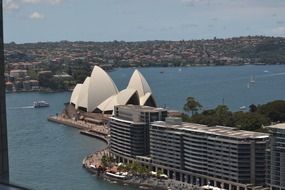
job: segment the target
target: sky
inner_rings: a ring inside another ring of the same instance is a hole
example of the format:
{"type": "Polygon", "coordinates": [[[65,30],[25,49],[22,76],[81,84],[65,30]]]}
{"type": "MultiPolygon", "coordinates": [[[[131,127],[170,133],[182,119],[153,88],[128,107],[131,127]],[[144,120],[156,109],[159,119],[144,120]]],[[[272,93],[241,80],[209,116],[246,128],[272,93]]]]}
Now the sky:
{"type": "Polygon", "coordinates": [[[4,39],[5,43],[14,42],[19,43],[57,41],[65,40],[72,41],[111,41],[115,40],[134,41],[157,40],[185,40],[200,39],[225,38],[252,35],[278,36],[285,37],[285,0],[3,0],[4,18],[4,39]]]}

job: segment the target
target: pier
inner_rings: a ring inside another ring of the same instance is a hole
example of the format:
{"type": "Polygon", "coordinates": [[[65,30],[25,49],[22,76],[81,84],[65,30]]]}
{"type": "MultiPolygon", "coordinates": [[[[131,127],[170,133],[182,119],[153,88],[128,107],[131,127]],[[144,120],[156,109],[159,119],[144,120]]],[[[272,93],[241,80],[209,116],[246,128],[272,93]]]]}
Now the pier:
{"type": "Polygon", "coordinates": [[[72,127],[79,129],[88,131],[91,135],[92,133],[102,136],[107,137],[109,133],[109,131],[108,127],[104,125],[100,125],[93,123],[88,122],[84,120],[78,120],[76,121],[72,119],[68,118],[67,118],[63,115],[60,115],[56,116],[50,116],[48,117],[48,121],[57,123],[72,127]]]}

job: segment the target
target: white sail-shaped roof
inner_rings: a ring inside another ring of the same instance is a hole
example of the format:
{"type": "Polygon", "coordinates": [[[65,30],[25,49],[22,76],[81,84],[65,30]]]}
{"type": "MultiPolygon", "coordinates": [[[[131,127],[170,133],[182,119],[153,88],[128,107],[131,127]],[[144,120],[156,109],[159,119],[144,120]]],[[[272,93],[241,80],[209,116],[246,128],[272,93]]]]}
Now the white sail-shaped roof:
{"type": "Polygon", "coordinates": [[[154,99],[150,88],[147,82],[141,73],[137,70],[135,70],[129,82],[128,87],[120,92],[118,90],[112,79],[110,77],[104,70],[97,66],[95,66],[91,74],[91,76],[86,78],[83,84],[77,84],[73,91],[71,96],[70,103],[75,104],[76,109],[81,108],[86,111],[89,112],[97,111],[102,112],[109,112],[113,111],[115,105],[120,105],[132,104],[137,105],[144,105],[156,107],[156,104],[154,99]]]}
{"type": "Polygon", "coordinates": [[[77,103],[78,99],[82,84],[77,84],[73,90],[70,100],[70,103],[73,103],[75,105],[79,104],[77,103]]]}
{"type": "Polygon", "coordinates": [[[114,107],[114,106],[121,105],[125,105],[129,103],[132,104],[138,105],[139,103],[139,98],[136,90],[130,89],[125,89],[121,91],[116,95],[114,95],[110,97],[100,104],[97,108],[98,109],[103,112],[108,112],[113,111],[114,107]],[[132,98],[134,98],[132,102],[130,102],[132,98]]]}
{"type": "Polygon", "coordinates": [[[140,99],[140,105],[145,105],[149,106],[156,107],[156,103],[152,95],[152,92],[150,87],[148,83],[142,74],[136,69],[133,74],[129,82],[127,89],[133,89],[137,91],[140,99]]]}
{"type": "Polygon", "coordinates": [[[140,97],[140,104],[143,105],[145,104],[148,99],[151,95],[151,93],[146,93],[144,96],[140,97]]]}
{"type": "Polygon", "coordinates": [[[136,69],[133,74],[129,82],[127,89],[133,89],[138,91],[139,97],[141,97],[145,95],[145,94],[149,92],[150,93],[152,93],[149,85],[146,80],[140,72],[136,69]]]}
{"type": "Polygon", "coordinates": [[[117,94],[118,90],[112,79],[110,77],[104,70],[97,66],[95,66],[92,72],[90,79],[90,84],[88,94],[88,104],[87,111],[90,112],[94,111],[96,107],[109,97],[117,94]]]}
{"type": "Polygon", "coordinates": [[[82,85],[81,85],[79,94],[77,102],[76,109],[79,107],[86,108],[87,110],[88,104],[88,94],[90,83],[90,77],[87,77],[82,85]]]}

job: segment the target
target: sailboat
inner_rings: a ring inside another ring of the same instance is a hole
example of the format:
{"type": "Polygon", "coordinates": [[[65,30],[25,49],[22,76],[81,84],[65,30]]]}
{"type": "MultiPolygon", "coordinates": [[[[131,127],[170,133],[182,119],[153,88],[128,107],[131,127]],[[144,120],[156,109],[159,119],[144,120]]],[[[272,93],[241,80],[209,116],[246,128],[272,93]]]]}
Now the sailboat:
{"type": "Polygon", "coordinates": [[[255,83],[255,78],[252,76],[251,75],[250,82],[251,83],[255,83]]]}

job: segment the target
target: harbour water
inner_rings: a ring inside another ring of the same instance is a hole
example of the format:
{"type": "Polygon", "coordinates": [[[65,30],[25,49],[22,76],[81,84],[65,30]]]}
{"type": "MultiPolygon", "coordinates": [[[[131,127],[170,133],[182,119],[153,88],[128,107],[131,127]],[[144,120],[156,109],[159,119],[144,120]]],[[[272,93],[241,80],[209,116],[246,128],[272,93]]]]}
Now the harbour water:
{"type": "MultiPolygon", "coordinates": [[[[61,112],[63,108],[63,103],[68,102],[70,95],[69,91],[62,93],[29,93],[7,94],[7,108],[9,152],[11,180],[13,183],[37,190],[51,190],[75,189],[85,190],[98,189],[103,190],[138,189],[134,187],[130,187],[114,184],[98,179],[87,172],[81,166],[82,159],[88,154],[94,152],[105,145],[102,141],[79,134],[79,131],[75,129],[58,125],[47,121],[48,116],[61,112]],[[35,109],[31,107],[32,103],[37,100],[45,100],[51,104],[49,108],[35,109]]],[[[231,110],[237,110],[242,106],[247,106],[252,103],[258,104],[277,99],[285,99],[285,90],[284,86],[285,78],[285,65],[267,66],[250,66],[232,67],[212,67],[178,68],[141,68],[139,69],[148,81],[159,105],[168,107],[174,109],[181,110],[185,101],[188,96],[193,96],[206,108],[212,108],[219,104],[223,103],[229,106],[231,110]],[[248,85],[252,75],[256,81],[248,85]]],[[[110,74],[120,90],[125,88],[134,69],[133,68],[115,69],[110,74]]]]}

